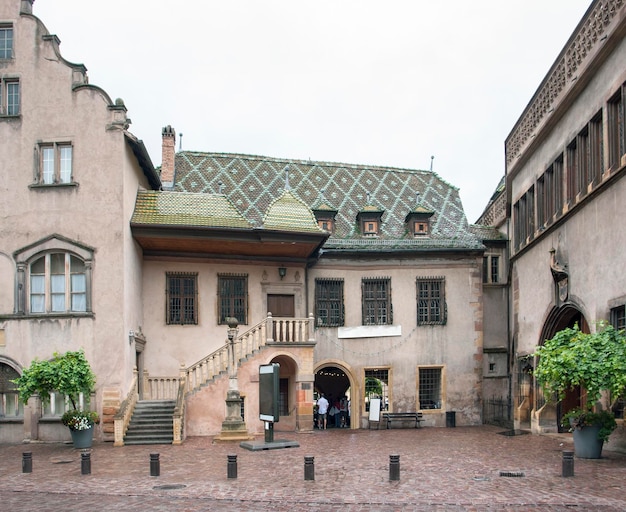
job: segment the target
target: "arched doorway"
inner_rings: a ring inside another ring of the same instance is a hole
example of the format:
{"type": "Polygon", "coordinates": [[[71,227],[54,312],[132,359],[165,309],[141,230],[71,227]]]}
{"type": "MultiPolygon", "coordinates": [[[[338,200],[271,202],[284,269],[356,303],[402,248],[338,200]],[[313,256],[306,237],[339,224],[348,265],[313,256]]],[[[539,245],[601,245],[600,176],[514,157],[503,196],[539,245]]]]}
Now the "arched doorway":
{"type": "MultiPolygon", "coordinates": [[[[544,340],[552,338],[558,332],[566,328],[571,328],[577,324],[582,332],[589,333],[589,325],[581,311],[573,304],[566,304],[558,308],[554,308],[549,315],[544,324],[541,335],[540,344],[543,344],[544,340]]],[[[556,421],[559,432],[566,432],[569,428],[561,426],[561,418],[569,411],[583,405],[583,391],[580,386],[576,387],[567,391],[565,397],[557,404],[556,413],[556,421]]],[[[537,401],[537,408],[540,407],[547,397],[543,397],[543,392],[535,381],[537,401]]]]}
{"type": "Polygon", "coordinates": [[[279,380],[279,421],[274,425],[275,431],[295,431],[298,427],[296,382],[297,366],[295,361],[290,357],[286,355],[278,355],[271,360],[270,363],[278,363],[280,367],[279,380]]]}
{"type": "MultiPolygon", "coordinates": [[[[336,364],[329,364],[318,369],[315,375],[315,385],[316,399],[322,392],[326,396],[330,404],[330,409],[339,402],[340,407],[345,409],[346,405],[341,404],[342,400],[347,400],[350,406],[350,413],[354,408],[356,396],[354,395],[350,377],[345,369],[336,364]]],[[[328,417],[328,424],[329,428],[338,427],[345,423],[345,427],[356,428],[359,424],[352,424],[350,415],[346,410],[344,416],[343,422],[340,415],[328,417]]]]}

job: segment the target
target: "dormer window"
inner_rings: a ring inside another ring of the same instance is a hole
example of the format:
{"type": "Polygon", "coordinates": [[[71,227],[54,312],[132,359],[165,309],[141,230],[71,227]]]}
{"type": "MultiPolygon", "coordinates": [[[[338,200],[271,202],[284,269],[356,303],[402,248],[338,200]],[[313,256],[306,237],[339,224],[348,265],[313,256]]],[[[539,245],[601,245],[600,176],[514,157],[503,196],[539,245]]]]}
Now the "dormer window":
{"type": "Polygon", "coordinates": [[[415,221],[414,224],[414,236],[427,235],[429,232],[429,224],[427,220],[425,221],[415,221]]]}
{"type": "Polygon", "coordinates": [[[319,217],[317,218],[318,226],[323,230],[332,233],[334,232],[334,219],[332,218],[325,218],[319,217]]]}
{"type": "Polygon", "coordinates": [[[335,218],[337,211],[323,199],[323,191],[321,191],[321,196],[320,201],[317,206],[312,209],[320,229],[334,234],[335,230],[335,218]]]}
{"type": "Polygon", "coordinates": [[[368,193],[368,205],[362,210],[358,212],[357,217],[358,226],[363,236],[368,237],[375,237],[381,235],[382,218],[384,211],[375,206],[370,203],[370,197],[368,193]]]}
{"type": "Polygon", "coordinates": [[[411,211],[405,218],[405,222],[410,235],[416,238],[420,237],[429,236],[431,231],[430,220],[434,213],[419,205],[415,210],[411,211]]]}
{"type": "Polygon", "coordinates": [[[377,220],[364,220],[363,223],[363,234],[366,236],[375,236],[379,234],[379,225],[377,220]]]}

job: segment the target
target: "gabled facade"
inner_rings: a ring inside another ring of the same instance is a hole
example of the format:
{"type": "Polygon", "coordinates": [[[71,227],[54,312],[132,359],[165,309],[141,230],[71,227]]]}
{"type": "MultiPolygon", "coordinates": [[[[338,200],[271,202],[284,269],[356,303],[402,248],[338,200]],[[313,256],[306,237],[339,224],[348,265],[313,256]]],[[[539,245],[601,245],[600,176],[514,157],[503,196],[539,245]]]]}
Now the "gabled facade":
{"type": "Polygon", "coordinates": [[[142,259],[128,222],[133,211],[138,188],[159,189],[160,183],[143,144],[127,131],[129,123],[122,100],[113,101],[102,89],[89,84],[85,66],[68,62],[60,55],[59,42],[32,13],[32,1],[12,0],[0,3],[0,95],[3,103],[0,112],[0,168],[3,176],[0,195],[0,363],[2,390],[0,440],[69,438],[69,432],[57,421],[65,406],[63,397],[57,397],[45,409],[34,399],[25,407],[17,401],[11,381],[35,358],[50,358],[53,353],[83,348],[98,377],[98,390],[91,403],[103,414],[102,432],[112,436],[113,416],[132,381],[135,350],[128,342],[128,332],[142,324],[141,289],[142,259]]]}
{"type": "MultiPolygon", "coordinates": [[[[563,328],[576,324],[588,332],[596,330],[598,322],[609,322],[623,330],[626,299],[626,280],[621,270],[626,262],[623,249],[626,242],[620,220],[625,214],[626,183],[623,178],[626,171],[626,152],[624,99],[626,92],[626,7],[622,1],[593,1],[506,140],[506,183],[479,221],[509,232],[510,252],[509,336],[514,357],[511,370],[514,380],[512,388],[515,424],[517,428],[530,428],[534,431],[557,431],[562,414],[575,407],[585,405],[584,389],[574,389],[556,406],[548,400],[532,377],[533,359],[529,357],[539,345],[563,328]],[[507,211],[506,220],[502,220],[502,211],[507,211]]],[[[605,397],[603,407],[613,407],[619,417],[623,417],[623,397],[605,397]]],[[[616,445],[623,444],[619,434],[611,437],[616,445]]],[[[497,322],[496,318],[485,318],[489,322],[497,322]]]]}
{"type": "MultiPolygon", "coordinates": [[[[161,219],[144,240],[145,226],[132,225],[135,236],[144,249],[144,332],[148,340],[144,365],[154,371],[173,374],[181,354],[180,346],[166,340],[184,336],[187,353],[199,360],[207,349],[207,332],[219,332],[222,300],[220,280],[231,275],[244,280],[246,310],[240,314],[239,333],[274,318],[300,318],[309,323],[311,347],[266,346],[252,369],[240,368],[239,389],[244,396],[246,422],[251,432],[261,432],[262,426],[255,418],[257,383],[253,375],[260,363],[280,362],[287,407],[276,429],[312,429],[312,407],[318,392],[337,400],[347,394],[351,402],[351,428],[369,426],[369,399],[377,396],[390,411],[424,410],[429,425],[445,425],[445,413],[454,410],[460,425],[481,423],[482,349],[482,258],[484,246],[469,230],[457,191],[432,172],[337,163],[287,160],[257,156],[183,151],[173,155],[175,130],[167,126],[163,131],[163,154],[162,181],[169,184],[169,191],[150,193],[156,196],[214,198],[223,195],[250,225],[258,240],[246,250],[243,232],[230,231],[231,240],[209,247],[201,234],[186,255],[187,242],[181,239],[168,246],[156,247],[168,228],[161,219]],[[163,327],[163,279],[175,271],[198,276],[201,327],[163,327]],[[293,239],[274,248],[263,233],[268,230],[293,239]],[[323,233],[323,244],[301,251],[305,237],[319,238],[323,233]],[[421,221],[422,231],[415,234],[412,222],[421,221]]],[[[224,407],[213,386],[208,391],[194,390],[188,403],[187,435],[219,432],[224,407]],[[198,421],[188,409],[215,411],[198,421]]],[[[195,230],[204,221],[187,218],[186,230],[195,230]]],[[[224,336],[215,335],[215,343],[223,343],[224,336]]]]}
{"type": "Polygon", "coordinates": [[[280,430],[312,430],[317,393],[350,400],[350,428],[365,428],[374,420],[369,406],[376,397],[389,412],[423,411],[426,425],[443,426],[452,411],[458,425],[480,424],[483,377],[483,243],[468,227],[457,189],[429,171],[191,151],[175,152],[176,131],[169,126],[162,130],[163,164],[157,175],[142,143],[129,132],[125,106],[88,82],[85,67],[62,59],[58,41],[32,13],[32,1],[12,1],[0,6],[0,52],[2,97],[7,103],[0,117],[0,163],[5,174],[0,203],[0,381],[2,440],[69,438],[58,420],[65,406],[61,396],[44,408],[36,399],[25,405],[18,402],[9,381],[34,359],[83,347],[97,375],[97,390],[90,403],[103,417],[98,436],[122,445],[129,418],[137,399],[175,399],[174,443],[189,435],[225,436],[236,394],[237,416],[245,435],[264,432],[259,416],[259,365],[280,363],[280,430]]]}

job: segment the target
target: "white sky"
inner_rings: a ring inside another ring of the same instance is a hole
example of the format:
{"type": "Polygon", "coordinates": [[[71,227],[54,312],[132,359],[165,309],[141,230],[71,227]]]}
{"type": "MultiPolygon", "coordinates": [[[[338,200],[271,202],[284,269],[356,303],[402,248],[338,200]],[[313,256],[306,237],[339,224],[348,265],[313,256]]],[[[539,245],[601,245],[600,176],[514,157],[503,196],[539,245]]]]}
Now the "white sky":
{"type": "Polygon", "coordinates": [[[161,128],[171,124],[182,137],[182,149],[249,154],[288,158],[429,169],[434,155],[433,171],[459,189],[469,222],[475,222],[504,173],[504,141],[592,0],[334,0],[36,0],[32,10],[60,40],[63,58],[87,66],[90,82],[105,89],[112,99],[123,98],[132,120],[131,131],[144,142],[156,167],[161,164],[161,128]]]}

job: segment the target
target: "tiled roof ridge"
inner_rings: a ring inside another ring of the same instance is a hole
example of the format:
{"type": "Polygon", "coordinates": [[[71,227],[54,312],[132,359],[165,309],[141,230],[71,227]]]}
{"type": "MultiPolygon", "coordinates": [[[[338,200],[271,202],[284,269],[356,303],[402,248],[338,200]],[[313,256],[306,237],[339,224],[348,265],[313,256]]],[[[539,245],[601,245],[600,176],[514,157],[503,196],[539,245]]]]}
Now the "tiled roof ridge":
{"type": "Polygon", "coordinates": [[[323,167],[344,167],[348,169],[366,169],[383,171],[430,175],[434,177],[455,190],[459,190],[458,187],[448,182],[434,171],[421,169],[412,169],[404,167],[390,166],[371,164],[354,164],[354,163],[298,159],[294,158],[274,157],[237,153],[208,152],[202,151],[185,150],[177,152],[177,156],[187,155],[199,157],[222,158],[229,158],[256,161],[265,161],[277,163],[311,165],[323,167]]]}

